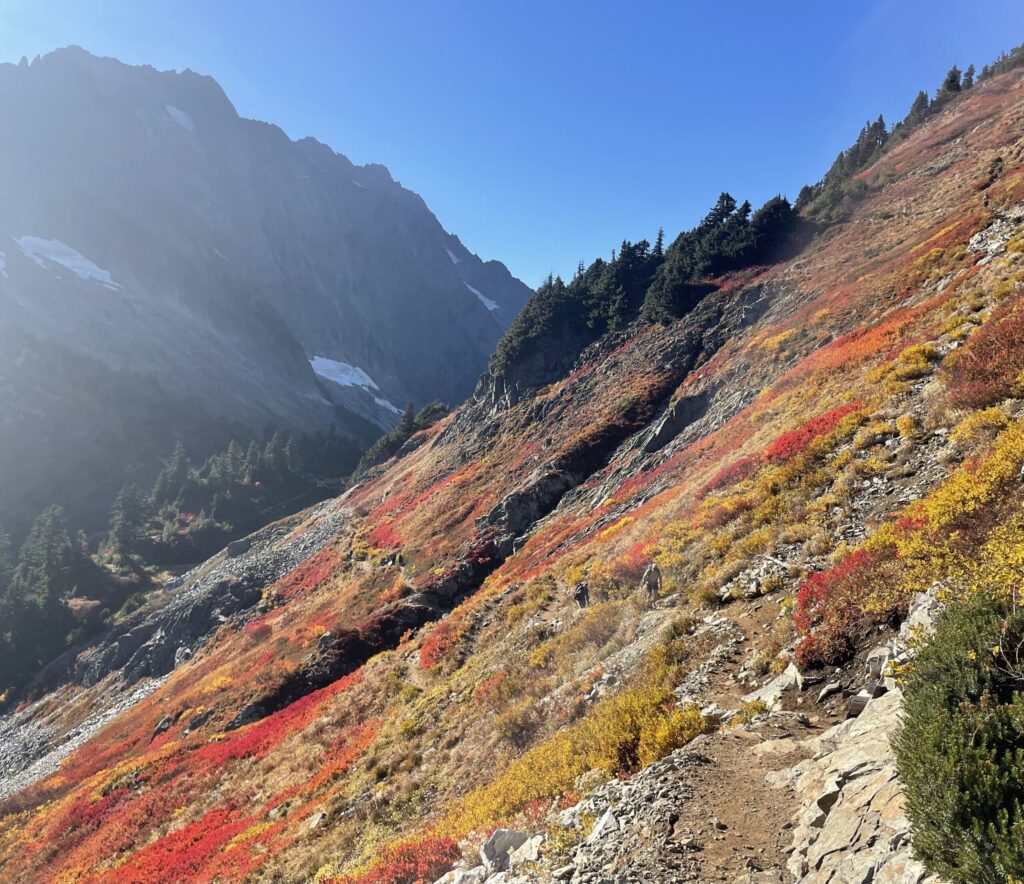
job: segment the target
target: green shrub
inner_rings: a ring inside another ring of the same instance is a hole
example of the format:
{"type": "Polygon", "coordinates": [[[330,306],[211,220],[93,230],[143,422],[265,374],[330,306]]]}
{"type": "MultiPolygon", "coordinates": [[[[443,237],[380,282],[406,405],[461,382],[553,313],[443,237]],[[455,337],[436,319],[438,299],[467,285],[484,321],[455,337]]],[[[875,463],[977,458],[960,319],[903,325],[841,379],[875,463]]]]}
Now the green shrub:
{"type": "Polygon", "coordinates": [[[906,686],[906,717],[894,744],[901,778],[907,789],[907,813],[913,825],[915,851],[927,868],[955,884],[977,884],[981,882],[1010,882],[1024,878],[1024,697],[1022,693],[1024,615],[988,597],[979,597],[948,612],[910,670],[906,686]]]}

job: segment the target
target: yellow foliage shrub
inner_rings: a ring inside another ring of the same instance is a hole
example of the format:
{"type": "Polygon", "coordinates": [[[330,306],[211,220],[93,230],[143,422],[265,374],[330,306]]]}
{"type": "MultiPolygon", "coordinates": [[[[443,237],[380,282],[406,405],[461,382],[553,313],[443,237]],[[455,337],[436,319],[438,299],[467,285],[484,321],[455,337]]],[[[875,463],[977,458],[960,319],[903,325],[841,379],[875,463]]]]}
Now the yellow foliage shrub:
{"type": "Polygon", "coordinates": [[[893,368],[893,376],[899,380],[913,380],[927,375],[932,369],[932,364],[939,359],[939,354],[935,344],[929,342],[908,347],[900,353],[893,368]]]}
{"type": "Polygon", "coordinates": [[[875,446],[886,437],[895,434],[897,430],[895,426],[887,421],[875,420],[860,428],[855,435],[853,441],[853,448],[861,450],[875,446]]]}
{"type": "Polygon", "coordinates": [[[492,782],[476,789],[463,798],[456,810],[438,825],[439,833],[461,836],[468,832],[485,830],[501,822],[531,802],[554,798],[569,789],[580,774],[596,769],[612,774],[630,772],[685,744],[709,728],[697,709],[676,708],[674,694],[661,678],[648,674],[639,683],[597,703],[582,721],[553,735],[515,760],[492,782]]]}
{"type": "Polygon", "coordinates": [[[951,433],[950,438],[954,443],[967,447],[973,446],[980,442],[990,441],[1002,430],[1009,425],[1009,418],[999,406],[995,406],[970,414],[958,423],[951,433]]]}
{"type": "Polygon", "coordinates": [[[896,428],[901,438],[905,440],[913,440],[917,435],[919,431],[919,422],[912,414],[903,414],[895,422],[896,428]]]}
{"type": "Polygon", "coordinates": [[[789,342],[798,335],[798,330],[793,327],[765,340],[762,347],[770,352],[778,352],[784,349],[788,342],[789,342]]]}

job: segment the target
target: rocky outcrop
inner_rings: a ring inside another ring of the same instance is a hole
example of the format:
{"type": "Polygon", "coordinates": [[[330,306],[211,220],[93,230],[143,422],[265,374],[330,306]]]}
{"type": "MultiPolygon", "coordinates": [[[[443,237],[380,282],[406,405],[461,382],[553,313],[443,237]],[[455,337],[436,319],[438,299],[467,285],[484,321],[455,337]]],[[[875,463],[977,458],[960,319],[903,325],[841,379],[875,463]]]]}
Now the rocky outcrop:
{"type": "Polygon", "coordinates": [[[190,657],[222,624],[255,608],[262,601],[262,591],[333,540],[350,515],[334,502],[326,502],[301,515],[311,523],[299,536],[290,536],[298,517],[278,523],[251,536],[231,556],[227,550],[200,567],[170,582],[165,588],[171,597],[162,607],[148,613],[144,611],[118,629],[112,631],[86,649],[79,648],[46,666],[30,686],[30,690],[46,689],[69,679],[85,686],[95,685],[110,674],[118,671],[125,682],[131,685],[143,679],[164,676],[190,657]]]}
{"type": "Polygon", "coordinates": [[[691,396],[682,396],[672,405],[652,428],[642,447],[645,453],[653,453],[661,449],[671,441],[684,429],[706,413],[710,403],[710,395],[707,391],[691,396]]]}
{"type": "MultiPolygon", "coordinates": [[[[905,794],[899,779],[891,740],[899,727],[904,698],[897,684],[885,674],[884,663],[878,676],[869,671],[869,680],[880,677],[887,692],[876,698],[869,698],[861,714],[836,725],[806,744],[815,754],[811,759],[768,776],[778,786],[795,788],[803,808],[797,820],[788,868],[796,881],[811,884],[845,884],[856,881],[877,884],[940,884],[913,856],[910,822],[905,813],[905,794]]],[[[912,634],[933,629],[938,606],[933,592],[916,597],[898,637],[884,649],[884,655],[868,654],[869,670],[877,659],[906,659],[912,634]]]]}
{"type": "Polygon", "coordinates": [[[804,806],[794,833],[794,849],[787,868],[797,881],[818,884],[853,881],[892,884],[916,884],[926,880],[935,881],[913,857],[910,826],[904,810],[905,802],[890,741],[899,723],[903,695],[896,689],[869,703],[863,714],[826,731],[813,744],[819,748],[815,758],[783,774],[782,779],[790,777],[804,806]]]}

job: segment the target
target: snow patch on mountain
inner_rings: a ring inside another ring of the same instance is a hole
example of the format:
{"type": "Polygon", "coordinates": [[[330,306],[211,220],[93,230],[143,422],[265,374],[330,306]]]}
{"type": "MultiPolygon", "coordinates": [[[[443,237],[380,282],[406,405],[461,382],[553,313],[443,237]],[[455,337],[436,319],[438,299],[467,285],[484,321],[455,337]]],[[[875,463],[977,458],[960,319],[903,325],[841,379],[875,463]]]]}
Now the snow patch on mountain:
{"type": "Polygon", "coordinates": [[[316,374],[339,385],[359,387],[366,389],[379,390],[379,386],[367,373],[357,366],[319,356],[315,356],[309,363],[316,374]]]}
{"type": "Polygon", "coordinates": [[[480,291],[468,283],[464,281],[466,288],[475,295],[488,310],[493,311],[500,309],[500,305],[496,302],[482,294],[480,291]]]}
{"type": "Polygon", "coordinates": [[[397,415],[401,415],[401,410],[388,400],[374,396],[374,401],[380,406],[397,415]]]}
{"type": "Polygon", "coordinates": [[[65,268],[85,280],[92,280],[109,289],[116,290],[123,287],[113,280],[109,272],[99,267],[76,250],[56,239],[48,240],[40,237],[26,235],[13,238],[24,254],[44,269],[49,265],[57,265],[65,268]]]}
{"type": "Polygon", "coordinates": [[[457,266],[461,263],[461,259],[456,255],[449,249],[445,247],[445,250],[452,263],[457,266]]]}
{"type": "Polygon", "coordinates": [[[7,279],[9,275],[6,268],[6,256],[4,252],[0,251],[0,277],[7,279]]]}
{"type": "Polygon", "coordinates": [[[183,128],[189,131],[194,131],[194,122],[192,118],[188,113],[173,105],[166,104],[165,108],[169,116],[172,120],[183,128]]]}

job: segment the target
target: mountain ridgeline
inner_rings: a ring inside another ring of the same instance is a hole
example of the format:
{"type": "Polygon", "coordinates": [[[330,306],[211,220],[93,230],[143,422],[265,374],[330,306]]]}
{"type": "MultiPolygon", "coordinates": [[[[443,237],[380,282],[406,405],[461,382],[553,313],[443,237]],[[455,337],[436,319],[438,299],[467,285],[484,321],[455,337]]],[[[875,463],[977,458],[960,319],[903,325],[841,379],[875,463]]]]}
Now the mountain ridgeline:
{"type": "MultiPolygon", "coordinates": [[[[240,117],[219,85],[208,76],[127,65],[70,46],[29,62],[0,65],[0,321],[0,520],[22,539],[32,519],[53,502],[65,507],[70,521],[92,533],[103,529],[113,497],[126,481],[148,487],[178,440],[200,461],[231,442],[266,444],[276,430],[297,435],[335,432],[363,450],[397,423],[405,403],[459,402],[469,395],[502,333],[532,293],[499,262],[480,260],[440,224],[419,195],[403,187],[380,165],[358,165],[311,137],[294,141],[274,125],[240,117]]],[[[352,471],[359,454],[336,466],[335,476],[352,471]]]]}
{"type": "MultiPolygon", "coordinates": [[[[771,198],[755,212],[748,200],[739,205],[731,194],[723,192],[711,210],[694,229],[682,232],[666,249],[662,230],[655,241],[623,242],[608,260],[599,258],[586,267],[581,263],[569,283],[551,275],[540,287],[500,340],[476,395],[512,403],[525,392],[557,379],[573,364],[585,348],[609,331],[619,330],[637,319],[648,322],[672,322],[687,314],[706,295],[718,288],[718,280],[725,274],[781,260],[804,245],[811,236],[848,215],[853,204],[868,191],[863,175],[880,159],[887,147],[896,145],[944,107],[950,99],[976,85],[974,65],[963,71],[953,66],[932,98],[923,90],[915,98],[905,118],[889,128],[882,116],[865,124],[854,143],[840,154],[820,181],[802,188],[794,204],[782,195],[771,198]]],[[[982,69],[978,83],[1024,64],[1024,52],[1019,47],[982,69]]]]}

